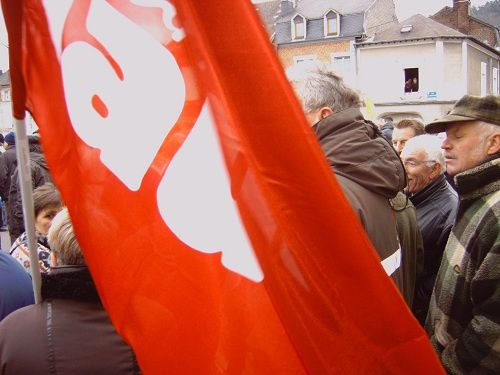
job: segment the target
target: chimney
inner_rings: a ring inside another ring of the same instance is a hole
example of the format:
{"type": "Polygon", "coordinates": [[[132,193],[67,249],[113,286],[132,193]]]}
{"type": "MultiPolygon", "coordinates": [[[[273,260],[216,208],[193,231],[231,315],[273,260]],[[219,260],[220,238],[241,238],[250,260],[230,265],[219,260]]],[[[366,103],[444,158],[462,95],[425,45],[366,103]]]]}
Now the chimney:
{"type": "Polygon", "coordinates": [[[467,35],[470,33],[469,19],[470,15],[470,0],[453,0],[453,8],[457,15],[457,30],[467,35]]]}
{"type": "Polygon", "coordinates": [[[280,4],[280,12],[281,14],[285,14],[292,11],[294,7],[293,4],[294,3],[290,0],[282,0],[280,4]]]}

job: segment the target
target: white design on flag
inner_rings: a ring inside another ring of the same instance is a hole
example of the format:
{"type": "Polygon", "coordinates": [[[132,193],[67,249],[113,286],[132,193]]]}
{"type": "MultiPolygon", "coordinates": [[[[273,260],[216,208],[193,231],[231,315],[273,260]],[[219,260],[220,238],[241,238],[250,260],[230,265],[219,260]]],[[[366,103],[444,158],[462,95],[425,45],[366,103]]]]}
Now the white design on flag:
{"type": "Polygon", "coordinates": [[[73,3],[73,0],[43,0],[43,4],[47,17],[48,25],[50,32],[51,37],[58,60],[60,61],[62,44],[62,35],[66,19],[69,12],[73,3]]]}
{"type": "Polygon", "coordinates": [[[136,5],[146,7],[154,7],[162,9],[162,17],[165,27],[172,32],[172,39],[177,42],[182,41],[185,36],[184,30],[176,27],[173,22],[176,15],[176,9],[169,2],[162,0],[132,0],[131,2],[136,5]]]}
{"type": "Polygon", "coordinates": [[[158,189],[157,197],[159,210],[167,226],[184,242],[196,250],[207,253],[222,251],[222,264],[229,269],[256,282],[262,281],[264,276],[250,244],[240,219],[236,205],[231,196],[230,185],[219,145],[207,104],[205,104],[198,120],[188,137],[173,159],[158,189]]]}
{"type": "Polygon", "coordinates": [[[123,81],[119,78],[109,62],[98,49],[85,42],[75,42],[66,47],[62,53],[61,62],[67,106],[73,127],[81,139],[92,147],[101,149],[101,161],[131,190],[138,190],[145,174],[168,133],[179,117],[185,102],[186,90],[182,74],[172,54],[145,31],[104,1],[92,1],[87,20],[88,31],[98,40],[115,60],[123,73],[123,81]],[[92,101],[97,97],[105,106],[108,113],[104,116],[98,113],[92,105],[92,101]],[[138,151],[131,153],[131,136],[137,129],[141,129],[141,136],[134,138],[134,147],[138,151]]]}
{"type": "Polygon", "coordinates": [[[398,250],[388,257],[381,262],[381,264],[388,276],[389,275],[390,276],[400,267],[401,263],[401,249],[399,248],[398,250]]]}
{"type": "MultiPolygon", "coordinates": [[[[118,64],[123,73],[123,82],[119,78],[109,62],[97,49],[85,42],[75,42],[67,46],[60,57],[67,106],[73,128],[83,141],[92,147],[101,148],[101,161],[131,190],[139,189],[142,179],[168,133],[177,120],[185,101],[185,84],[179,68],[172,54],[143,30],[104,1],[92,1],[87,20],[88,31],[99,41],[118,64]],[[108,112],[107,116],[101,116],[91,104],[95,96],[99,97],[108,112]],[[135,137],[134,144],[136,151],[132,155],[130,151],[130,136],[139,125],[143,131],[141,137],[135,137]]],[[[262,281],[264,276],[240,219],[236,205],[231,196],[229,180],[206,104],[191,133],[171,162],[157,192],[158,207],[165,224],[187,245],[203,253],[222,252],[222,264],[227,268],[256,282],[262,281]]],[[[47,11],[52,40],[59,55],[64,25],[72,2],[44,0],[44,5],[47,11]]],[[[167,28],[174,28],[172,21],[176,10],[169,4],[163,7],[163,18],[167,28]]],[[[155,0],[133,0],[138,5],[159,5],[155,0]]],[[[179,40],[185,36],[181,29],[176,35],[179,40]]]]}

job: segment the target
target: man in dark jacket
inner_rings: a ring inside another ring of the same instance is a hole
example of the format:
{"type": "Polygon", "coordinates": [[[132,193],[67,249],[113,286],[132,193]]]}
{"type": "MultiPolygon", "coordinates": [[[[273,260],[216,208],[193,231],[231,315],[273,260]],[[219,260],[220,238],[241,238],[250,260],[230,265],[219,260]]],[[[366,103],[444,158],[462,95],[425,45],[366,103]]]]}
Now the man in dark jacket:
{"type": "Polygon", "coordinates": [[[10,255],[0,249],[0,321],[13,311],[23,307],[34,303],[34,298],[31,278],[19,263],[10,255]]]}
{"type": "Polygon", "coordinates": [[[416,211],[414,206],[405,194],[399,192],[397,196],[390,200],[392,206],[395,213],[398,237],[402,251],[403,296],[408,306],[411,308],[413,307],[416,283],[417,279],[422,275],[424,264],[424,249],[422,236],[418,224],[416,211]]]}
{"type": "Polygon", "coordinates": [[[76,240],[67,210],[63,210],[54,219],[48,237],[55,259],[51,273],[42,276],[42,303],[25,307],[12,313],[0,323],[0,369],[2,374],[135,374],[139,372],[133,351],[116,332],[102,305],[78,244],[76,240]]]}
{"type": "MultiPolygon", "coordinates": [[[[15,143],[15,136],[14,132],[10,132],[5,135],[3,144],[6,151],[0,155],[0,196],[4,205],[4,209],[7,217],[9,213],[8,210],[8,204],[9,194],[11,182],[11,177],[17,165],[17,159],[15,143]]],[[[8,224],[6,219],[4,216],[3,221],[3,225],[8,224]]]]}
{"type": "Polygon", "coordinates": [[[401,261],[402,255],[396,229],[395,217],[389,202],[405,186],[405,172],[398,156],[390,144],[383,139],[376,125],[365,120],[360,110],[361,102],[359,95],[353,90],[346,86],[341,78],[321,67],[314,67],[307,70],[289,71],[289,77],[302,104],[307,118],[346,197],[360,221],[379,256],[383,267],[404,295],[403,279],[401,261]]]}
{"type": "MultiPolygon", "coordinates": [[[[9,232],[12,241],[14,241],[25,231],[24,224],[22,202],[21,192],[19,182],[18,171],[17,164],[12,174],[9,195],[7,205],[7,212],[9,232]]],[[[47,183],[52,181],[45,158],[42,152],[38,136],[28,136],[30,161],[32,184],[32,190],[47,183]]]]}
{"type": "Polygon", "coordinates": [[[393,118],[389,116],[386,116],[382,118],[384,122],[384,123],[380,128],[381,131],[384,138],[390,143],[392,142],[392,135],[394,127],[393,120],[393,118]]]}
{"type": "Polygon", "coordinates": [[[455,104],[451,112],[443,118],[427,125],[426,131],[430,133],[446,132],[447,137],[442,145],[448,173],[454,177],[460,201],[456,220],[448,241],[436,281],[426,322],[426,328],[432,343],[448,373],[457,374],[498,374],[500,367],[500,200],[500,97],[492,95],[481,97],[466,95],[455,104]]]}
{"type": "Polygon", "coordinates": [[[426,134],[410,138],[406,143],[402,151],[401,156],[407,172],[408,180],[407,192],[417,212],[417,217],[424,244],[424,267],[423,272],[417,280],[413,310],[420,323],[424,325],[433,288],[442,257],[456,214],[458,198],[455,192],[447,182],[444,175],[445,163],[441,148],[441,140],[435,136],[426,134]]]}

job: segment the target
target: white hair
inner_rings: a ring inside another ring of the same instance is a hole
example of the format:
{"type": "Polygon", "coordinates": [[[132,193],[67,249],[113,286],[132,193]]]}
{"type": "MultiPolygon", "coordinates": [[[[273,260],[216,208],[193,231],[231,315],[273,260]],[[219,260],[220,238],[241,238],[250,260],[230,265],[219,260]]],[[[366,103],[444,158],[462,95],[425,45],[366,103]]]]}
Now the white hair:
{"type": "Polygon", "coordinates": [[[52,251],[56,257],[58,265],[84,265],[85,261],[80,247],[78,243],[74,232],[72,223],[67,208],[65,208],[55,216],[50,227],[47,237],[52,251]]]}
{"type": "Polygon", "coordinates": [[[440,164],[441,168],[441,173],[444,173],[445,169],[445,162],[442,147],[441,149],[442,141],[437,135],[423,134],[411,138],[407,140],[403,149],[402,154],[408,155],[416,151],[422,150],[427,155],[425,160],[434,161],[440,164]]]}
{"type": "Polygon", "coordinates": [[[309,113],[318,110],[324,107],[328,107],[334,112],[340,112],[350,108],[357,108],[361,107],[362,103],[360,96],[356,91],[346,85],[341,77],[329,70],[325,64],[320,62],[298,64],[286,70],[287,76],[303,106],[304,112],[309,113]]]}

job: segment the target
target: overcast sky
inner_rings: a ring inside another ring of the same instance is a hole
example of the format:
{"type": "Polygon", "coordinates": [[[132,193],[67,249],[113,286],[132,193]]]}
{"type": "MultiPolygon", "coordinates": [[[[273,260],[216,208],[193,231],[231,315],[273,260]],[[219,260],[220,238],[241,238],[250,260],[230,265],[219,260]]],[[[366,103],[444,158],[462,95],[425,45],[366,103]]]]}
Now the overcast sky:
{"type": "MultiPolygon", "coordinates": [[[[419,13],[427,16],[428,15],[433,14],[443,7],[452,5],[452,0],[394,0],[396,7],[396,12],[399,20],[402,21],[415,14],[419,13]]],[[[8,59],[7,38],[3,21],[3,16],[0,9],[0,69],[4,71],[8,68],[8,59]]],[[[472,0],[472,6],[479,6],[484,4],[489,0],[472,0]]],[[[255,3],[266,1],[267,0],[251,0],[255,3]]],[[[356,1],[354,0],[344,0],[347,1],[356,1]]]]}

